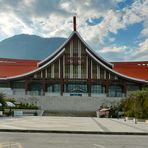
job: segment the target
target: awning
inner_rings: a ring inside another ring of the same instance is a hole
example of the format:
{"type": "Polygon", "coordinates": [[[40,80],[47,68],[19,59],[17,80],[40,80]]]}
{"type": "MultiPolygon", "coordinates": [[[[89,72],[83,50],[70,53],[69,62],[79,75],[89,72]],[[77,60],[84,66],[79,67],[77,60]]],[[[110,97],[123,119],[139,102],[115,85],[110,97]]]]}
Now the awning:
{"type": "Polygon", "coordinates": [[[110,109],[104,108],[100,110],[100,112],[107,111],[111,110],[110,109]]]}
{"type": "Polygon", "coordinates": [[[9,107],[16,107],[14,106],[16,105],[11,102],[6,102],[6,105],[9,107]]]}

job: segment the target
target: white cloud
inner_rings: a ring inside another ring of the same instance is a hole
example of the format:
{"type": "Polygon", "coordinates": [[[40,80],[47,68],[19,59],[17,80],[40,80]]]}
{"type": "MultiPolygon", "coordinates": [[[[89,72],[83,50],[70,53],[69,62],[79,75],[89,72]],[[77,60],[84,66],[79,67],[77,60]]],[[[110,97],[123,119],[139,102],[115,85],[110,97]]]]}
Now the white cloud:
{"type": "MultiPolygon", "coordinates": [[[[21,0],[23,1],[18,0],[12,1],[13,0],[2,1],[0,0],[0,32],[2,37],[11,36],[17,33],[22,33],[35,34],[40,35],[45,37],[58,36],[67,37],[71,33],[73,25],[72,22],[72,17],[75,13],[77,16],[77,26],[78,30],[84,39],[90,43],[94,45],[99,49],[101,48],[100,52],[103,54],[114,52],[119,54],[120,50],[122,54],[126,55],[129,50],[127,46],[122,46],[120,47],[116,45],[111,45],[110,47],[106,47],[106,43],[105,39],[107,36],[110,43],[111,43],[116,39],[108,37],[110,32],[117,34],[119,29],[126,29],[126,27],[135,23],[143,22],[144,27],[141,33],[142,37],[146,38],[148,34],[148,0],[136,0],[132,5],[121,10],[115,10],[114,7],[119,2],[123,2],[126,0],[64,0],[42,0],[44,1],[38,0],[21,0]],[[86,22],[87,19],[92,20],[92,18],[98,18],[103,17],[102,22],[94,26],[89,26],[86,22]]],[[[139,44],[136,52],[144,50],[144,44],[143,46],[139,44]]],[[[131,57],[130,55],[127,56],[131,57]]]]}
{"type": "Polygon", "coordinates": [[[109,52],[116,52],[116,53],[120,52],[124,52],[129,48],[126,46],[119,46],[117,47],[115,46],[111,47],[105,47],[98,52],[104,53],[109,52]]]}
{"type": "Polygon", "coordinates": [[[132,57],[137,60],[146,60],[147,62],[148,58],[148,39],[146,39],[141,43],[139,43],[138,48],[136,48],[134,53],[133,53],[132,57]]]}
{"type": "Polygon", "coordinates": [[[22,31],[20,32],[25,33],[32,34],[33,33],[33,29],[27,26],[27,24],[26,24],[19,18],[14,14],[13,13],[9,13],[5,14],[6,13],[0,13],[0,19],[1,17],[0,26],[0,31],[1,35],[8,36],[10,36],[16,34],[17,31],[22,31]]]}
{"type": "MultiPolygon", "coordinates": [[[[146,37],[147,39],[148,35],[148,15],[145,20],[143,26],[144,24],[144,27],[142,31],[141,30],[141,35],[142,37],[146,37]]],[[[147,13],[148,13],[148,12],[147,11],[147,13]]]]}
{"type": "MultiPolygon", "coordinates": [[[[146,15],[147,11],[146,7],[147,3],[145,2],[142,3],[138,0],[129,8],[124,8],[124,10],[118,11],[111,9],[114,6],[119,2],[125,1],[123,0],[84,0],[69,0],[46,0],[42,1],[38,0],[32,0],[12,1],[8,0],[7,3],[1,3],[3,9],[6,9],[6,14],[10,12],[18,17],[21,21],[19,25],[20,27],[22,24],[22,28],[26,28],[26,33],[28,33],[29,26],[32,31],[33,29],[35,34],[41,34],[44,36],[51,35],[57,35],[58,32],[63,33],[58,36],[65,36],[71,32],[72,28],[72,24],[71,20],[73,15],[76,14],[78,18],[78,27],[81,33],[85,34],[85,38],[90,41],[92,41],[97,38],[98,43],[102,44],[105,36],[106,37],[110,31],[111,32],[116,34],[119,29],[126,28],[130,24],[137,22],[139,22],[143,20],[144,15],[146,15]],[[86,20],[93,18],[97,18],[101,17],[102,15],[105,19],[98,25],[92,27],[86,24],[86,20]],[[18,6],[15,10],[14,5],[18,6]],[[28,27],[24,27],[25,23],[28,27]],[[64,30],[67,32],[64,34],[64,30]],[[40,31],[40,33],[37,32],[40,31]]],[[[19,26],[11,26],[11,30],[18,30],[22,31],[19,26]]],[[[6,20],[5,24],[9,24],[6,20]]],[[[10,15],[6,16],[9,19],[10,15]]],[[[5,32],[8,35],[10,35],[10,30],[8,34],[5,32]]]]}
{"type": "Polygon", "coordinates": [[[126,46],[117,46],[115,45],[111,47],[105,47],[98,51],[99,54],[106,58],[110,61],[115,61],[113,60],[120,61],[138,61],[143,60],[147,61],[148,59],[148,39],[145,39],[144,41],[138,44],[138,47],[134,48],[130,47],[130,48],[126,46]]]}
{"type": "Polygon", "coordinates": [[[98,54],[99,54],[109,61],[127,61],[131,60],[131,56],[130,56],[132,52],[132,51],[133,50],[128,47],[124,45],[125,46],[118,46],[114,45],[111,47],[105,47],[100,50],[98,50],[98,54]]]}

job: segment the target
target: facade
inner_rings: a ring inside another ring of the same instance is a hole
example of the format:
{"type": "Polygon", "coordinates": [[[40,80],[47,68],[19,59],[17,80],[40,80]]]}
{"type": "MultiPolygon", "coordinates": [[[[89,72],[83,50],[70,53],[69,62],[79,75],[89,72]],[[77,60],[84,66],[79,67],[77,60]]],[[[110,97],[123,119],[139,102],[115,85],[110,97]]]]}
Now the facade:
{"type": "MultiPolygon", "coordinates": [[[[45,59],[41,61],[30,61],[31,65],[25,68],[30,72],[24,73],[18,72],[19,75],[5,76],[0,78],[0,91],[5,93],[9,95],[30,96],[63,96],[92,97],[103,97],[108,98],[113,97],[117,97],[121,98],[127,95],[132,91],[145,88],[148,84],[148,81],[145,79],[135,78],[124,74],[120,72],[124,66],[119,65],[119,63],[110,63],[94,52],[87,44],[76,30],[76,21],[74,16],[74,30],[69,37],[63,44],[62,46],[57,49],[54,53],[45,59]],[[118,65],[120,67],[117,70],[118,65]],[[37,67],[35,66],[37,62],[37,67]]],[[[147,63],[146,67],[148,65],[148,61],[147,63]]]]}

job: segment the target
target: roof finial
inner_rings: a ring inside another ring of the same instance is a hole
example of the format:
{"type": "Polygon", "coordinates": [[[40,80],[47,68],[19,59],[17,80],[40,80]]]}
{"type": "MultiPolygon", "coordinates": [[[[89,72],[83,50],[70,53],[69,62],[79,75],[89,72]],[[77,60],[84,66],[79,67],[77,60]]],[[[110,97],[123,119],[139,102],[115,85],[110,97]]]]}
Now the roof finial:
{"type": "Polygon", "coordinates": [[[73,28],[75,32],[76,30],[76,16],[73,16],[73,28]]]}

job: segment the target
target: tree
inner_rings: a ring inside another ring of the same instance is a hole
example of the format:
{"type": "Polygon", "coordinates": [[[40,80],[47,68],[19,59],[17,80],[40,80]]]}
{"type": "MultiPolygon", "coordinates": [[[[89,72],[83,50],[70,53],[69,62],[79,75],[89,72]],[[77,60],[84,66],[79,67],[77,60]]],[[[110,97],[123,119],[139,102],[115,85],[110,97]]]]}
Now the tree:
{"type": "Polygon", "coordinates": [[[2,109],[3,111],[3,107],[5,106],[5,94],[4,93],[0,93],[0,102],[2,105],[2,109]]]}
{"type": "Polygon", "coordinates": [[[141,91],[136,91],[134,92],[126,98],[121,101],[118,108],[119,108],[120,111],[124,111],[126,116],[138,118],[148,118],[148,90],[143,90],[141,91]]]}

